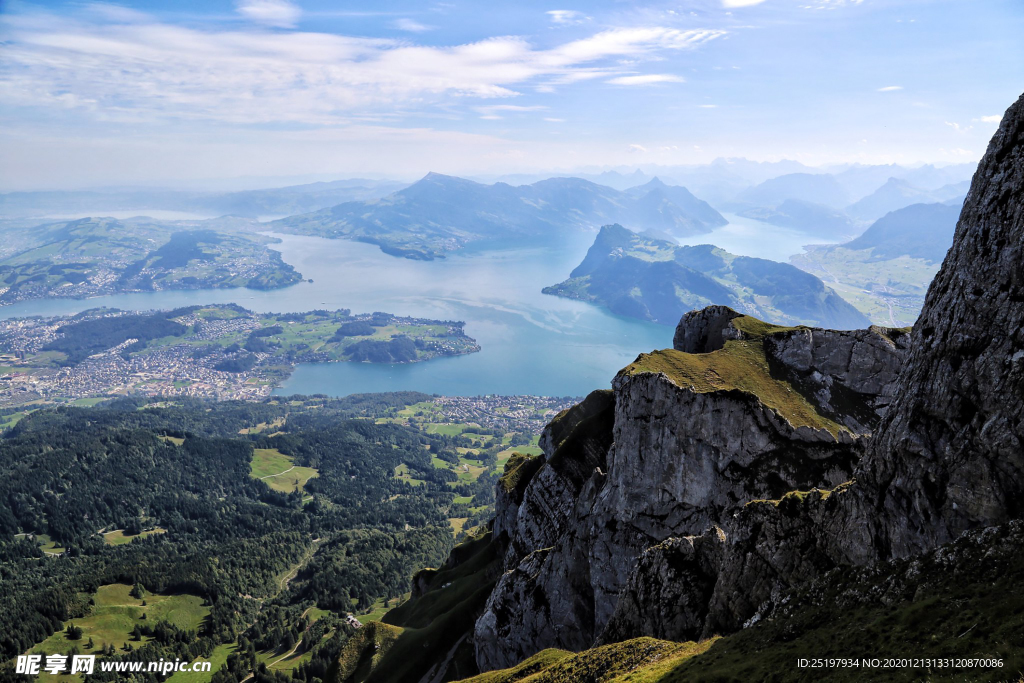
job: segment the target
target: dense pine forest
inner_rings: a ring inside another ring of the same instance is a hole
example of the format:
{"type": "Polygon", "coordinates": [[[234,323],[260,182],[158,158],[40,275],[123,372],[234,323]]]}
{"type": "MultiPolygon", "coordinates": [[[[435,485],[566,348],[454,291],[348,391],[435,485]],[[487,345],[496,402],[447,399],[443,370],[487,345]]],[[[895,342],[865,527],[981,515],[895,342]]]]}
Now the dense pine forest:
{"type": "Polygon", "coordinates": [[[219,647],[232,653],[213,673],[216,683],[246,678],[320,680],[353,628],[343,617],[400,599],[409,589],[410,575],[424,566],[440,566],[455,542],[450,516],[493,501],[493,478],[476,485],[449,485],[456,475],[430,464],[434,454],[450,455],[461,438],[373,419],[429,397],[419,393],[355,396],[344,399],[294,398],[259,403],[178,401],[172,404],[120,398],[92,408],[57,407],[28,414],[0,438],[0,658],[5,664],[0,679],[18,679],[9,663],[55,634],[72,641],[76,651],[140,660],[211,657],[219,647]],[[92,613],[97,589],[112,584],[131,585],[133,600],[174,595],[199,596],[205,616],[194,630],[183,629],[165,621],[137,624],[131,639],[118,650],[105,643],[77,643],[74,621],[92,613]],[[311,652],[290,672],[270,671],[257,652],[311,652]],[[293,463],[282,475],[255,476],[254,453],[293,463]],[[395,477],[398,468],[416,478],[411,482],[395,477]],[[291,478],[292,470],[316,475],[291,478]],[[111,542],[122,535],[132,542],[111,542]],[[479,490],[480,500],[466,499],[479,490]]]}

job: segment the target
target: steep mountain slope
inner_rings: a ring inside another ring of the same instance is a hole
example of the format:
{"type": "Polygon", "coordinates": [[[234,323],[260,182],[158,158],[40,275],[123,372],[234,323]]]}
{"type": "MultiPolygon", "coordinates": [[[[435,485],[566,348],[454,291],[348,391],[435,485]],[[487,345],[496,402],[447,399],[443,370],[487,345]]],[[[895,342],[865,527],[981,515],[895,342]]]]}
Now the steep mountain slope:
{"type": "Polygon", "coordinates": [[[918,318],[929,285],[953,240],[953,235],[960,209],[946,204],[915,204],[887,214],[875,222],[858,238],[844,244],[806,247],[804,253],[791,257],[791,263],[821,278],[876,323],[895,325],[908,325],[918,318]]]}
{"type": "Polygon", "coordinates": [[[544,289],[545,293],[604,304],[615,313],[666,324],[675,324],[686,311],[712,304],[728,305],[779,324],[808,323],[841,328],[853,328],[868,324],[867,319],[818,279],[792,266],[767,260],[733,255],[710,245],[685,247],[633,233],[619,225],[608,225],[603,227],[582,263],[572,271],[568,280],[544,289]]]}
{"type": "Polygon", "coordinates": [[[688,215],[708,226],[715,227],[728,224],[726,219],[708,203],[697,198],[686,187],[667,185],[656,177],[645,184],[627,189],[626,193],[633,197],[642,198],[646,196],[650,201],[652,197],[659,199],[663,197],[681,209],[688,215]]]}
{"type": "Polygon", "coordinates": [[[577,178],[553,178],[517,188],[504,183],[485,185],[458,178],[431,173],[415,184],[380,200],[348,203],[308,214],[286,218],[271,224],[278,230],[323,236],[354,239],[379,245],[386,253],[418,259],[437,258],[474,240],[510,240],[541,237],[567,231],[587,230],[604,223],[623,221],[642,229],[653,229],[682,236],[700,234],[725,223],[722,217],[681,188],[653,187],[642,193],[625,193],[577,178]],[[679,198],[687,207],[674,203],[673,197],[679,198]]]}
{"type": "Polygon", "coordinates": [[[840,246],[849,250],[872,250],[871,259],[876,260],[888,260],[904,256],[919,258],[932,263],[941,263],[952,243],[953,234],[961,208],[944,204],[915,204],[886,214],[871,225],[861,236],[840,246]]]}

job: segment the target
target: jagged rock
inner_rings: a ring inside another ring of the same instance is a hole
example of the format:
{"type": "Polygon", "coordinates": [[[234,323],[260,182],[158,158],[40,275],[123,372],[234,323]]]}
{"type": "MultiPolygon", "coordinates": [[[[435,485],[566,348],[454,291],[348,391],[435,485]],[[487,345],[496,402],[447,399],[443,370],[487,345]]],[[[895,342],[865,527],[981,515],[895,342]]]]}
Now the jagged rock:
{"type": "Polygon", "coordinates": [[[673,339],[673,349],[687,353],[706,353],[721,349],[727,340],[743,338],[743,334],[731,324],[732,320],[743,315],[726,306],[716,305],[685,313],[677,326],[673,339]]]}
{"type": "Polygon", "coordinates": [[[725,535],[720,529],[714,527],[704,535],[680,538],[672,537],[644,551],[640,556],[617,602],[614,613],[597,641],[598,644],[622,641],[640,634],[676,641],[696,640],[703,631],[709,604],[717,577],[725,535]]]}
{"type": "MultiPolygon", "coordinates": [[[[611,391],[594,391],[582,402],[559,415],[543,431],[540,441],[544,453],[538,461],[535,473],[524,486],[521,498],[499,499],[496,504],[496,519],[502,519],[502,528],[510,528],[505,561],[506,570],[513,568],[521,558],[533,551],[552,546],[563,534],[583,485],[595,470],[606,467],[606,454],[612,442],[612,429],[615,400],[611,391]],[[514,504],[515,512],[510,512],[514,504]]],[[[498,495],[502,496],[504,487],[498,486],[498,495]]]]}
{"type": "MultiPolygon", "coordinates": [[[[644,590],[648,578],[633,571],[637,556],[672,537],[698,535],[736,506],[754,499],[779,497],[795,488],[834,487],[848,480],[863,451],[860,436],[875,425],[906,346],[876,331],[810,333],[802,329],[775,328],[720,307],[704,315],[688,314],[679,327],[689,329],[676,337],[706,352],[699,357],[671,351],[642,356],[613,381],[614,400],[608,397],[599,412],[592,396],[590,408],[567,413],[542,439],[550,459],[534,475],[516,509],[515,526],[505,558],[506,575],[493,592],[474,636],[480,667],[507,666],[545,647],[586,648],[606,627],[633,572],[635,589],[644,590]],[[817,412],[837,397],[864,405],[846,427],[817,412]],[[743,346],[723,348],[707,338],[710,328],[721,338],[743,346]],[[756,381],[769,385],[772,398],[763,399],[756,393],[756,381]],[[740,385],[729,385],[730,372],[744,378],[740,385]]],[[[668,617],[662,627],[678,631],[690,616],[668,617]]],[[[642,630],[631,635],[667,636],[665,632],[642,630]]],[[[692,602],[707,604],[714,582],[708,579],[708,596],[692,602]]],[[[617,633],[634,623],[623,617],[617,633]]],[[[497,518],[508,519],[508,512],[499,508],[497,518]]]]}
{"type": "Polygon", "coordinates": [[[910,342],[909,330],[873,326],[867,330],[843,331],[802,328],[767,336],[765,340],[765,353],[774,374],[778,373],[811,397],[820,413],[858,433],[865,434],[873,430],[893,399],[897,377],[910,342]]]}

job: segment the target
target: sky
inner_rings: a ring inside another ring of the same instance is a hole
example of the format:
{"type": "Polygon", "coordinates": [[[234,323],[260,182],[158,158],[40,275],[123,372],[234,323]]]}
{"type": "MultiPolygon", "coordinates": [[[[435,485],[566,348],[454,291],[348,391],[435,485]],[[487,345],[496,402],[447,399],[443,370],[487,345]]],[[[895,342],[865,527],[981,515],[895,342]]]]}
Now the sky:
{"type": "Polygon", "coordinates": [[[703,164],[721,156],[765,160],[793,159],[811,165],[851,163],[948,164],[979,160],[1004,111],[1024,90],[1024,3],[1019,0],[677,0],[669,2],[527,0],[385,2],[301,0],[192,0],[120,2],[31,2],[0,0],[0,191],[151,185],[199,187],[232,178],[371,177],[414,179],[429,171],[469,175],[703,164]]]}

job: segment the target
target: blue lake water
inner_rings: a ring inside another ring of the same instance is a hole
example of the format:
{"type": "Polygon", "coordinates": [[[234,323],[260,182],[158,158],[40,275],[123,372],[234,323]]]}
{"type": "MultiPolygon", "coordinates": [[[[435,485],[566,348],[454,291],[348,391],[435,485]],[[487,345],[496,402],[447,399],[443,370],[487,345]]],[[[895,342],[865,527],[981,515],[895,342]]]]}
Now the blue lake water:
{"type": "MultiPolygon", "coordinates": [[[[519,394],[578,396],[609,385],[616,372],[640,353],[670,346],[673,330],[668,327],[615,316],[597,306],[541,294],[542,287],[562,281],[582,259],[594,238],[591,233],[528,248],[479,245],[436,261],[413,261],[384,255],[376,246],[347,241],[284,235],[275,249],[309,281],[276,291],[226,290],[169,291],[115,295],[84,300],[57,299],[27,302],[0,308],[0,317],[69,314],[102,305],[136,311],[196,304],[234,302],[257,312],[303,311],[318,308],[349,308],[354,312],[384,311],[400,315],[466,321],[466,333],[477,339],[483,349],[479,353],[404,365],[341,363],[301,365],[275,393],[344,395],[363,392],[415,390],[446,395],[519,394]]],[[[785,260],[803,244],[817,241],[809,236],[743,219],[688,243],[714,243],[735,253],[785,260]]]]}

